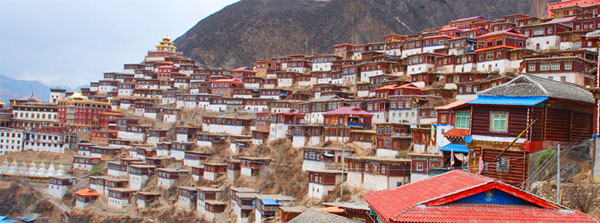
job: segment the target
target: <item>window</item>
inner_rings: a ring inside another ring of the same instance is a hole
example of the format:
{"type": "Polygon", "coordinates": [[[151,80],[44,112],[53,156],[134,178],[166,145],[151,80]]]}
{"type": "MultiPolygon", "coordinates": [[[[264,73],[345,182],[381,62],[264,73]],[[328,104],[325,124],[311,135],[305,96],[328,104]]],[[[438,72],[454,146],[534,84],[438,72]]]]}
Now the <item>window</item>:
{"type": "Polygon", "coordinates": [[[441,116],[441,121],[442,123],[446,123],[447,119],[446,121],[447,116],[444,114],[442,115],[441,116]]]}
{"type": "Polygon", "coordinates": [[[510,160],[510,158],[505,156],[502,156],[496,163],[496,171],[499,172],[509,172],[510,160]]]}
{"type": "Polygon", "coordinates": [[[490,115],[490,131],[495,132],[507,132],[508,118],[508,112],[491,112],[490,115]]]}
{"type": "Polygon", "coordinates": [[[564,63],[564,70],[572,70],[572,63],[564,63]]]}
{"type": "Polygon", "coordinates": [[[533,35],[543,35],[544,33],[544,29],[543,27],[541,28],[535,28],[533,32],[533,35]]]}
{"type": "Polygon", "coordinates": [[[417,168],[417,171],[423,171],[423,164],[422,163],[418,163],[417,166],[416,170],[417,168]]]}
{"type": "Polygon", "coordinates": [[[540,71],[548,71],[550,67],[549,64],[541,64],[540,67],[540,71]]]}
{"type": "Polygon", "coordinates": [[[391,140],[385,140],[385,145],[383,145],[387,148],[392,147],[392,143],[391,140]]]}
{"type": "Polygon", "coordinates": [[[456,112],[456,114],[455,127],[461,129],[469,129],[470,127],[470,120],[471,116],[470,112],[464,111],[458,111],[460,112],[456,112]]]}
{"type": "Polygon", "coordinates": [[[535,64],[532,64],[528,65],[528,71],[531,72],[535,72],[536,68],[536,65],[535,64]]]}
{"type": "Polygon", "coordinates": [[[558,63],[553,63],[555,64],[551,64],[551,70],[555,71],[560,70],[560,64],[558,63]]]}

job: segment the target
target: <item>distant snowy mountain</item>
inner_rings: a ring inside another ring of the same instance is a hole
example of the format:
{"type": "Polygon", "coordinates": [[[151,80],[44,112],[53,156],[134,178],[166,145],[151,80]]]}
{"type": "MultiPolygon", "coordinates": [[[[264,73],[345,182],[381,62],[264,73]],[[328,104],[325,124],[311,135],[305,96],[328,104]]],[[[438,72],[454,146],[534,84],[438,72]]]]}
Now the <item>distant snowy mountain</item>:
{"type": "Polygon", "coordinates": [[[9,99],[18,99],[30,96],[33,94],[35,97],[43,101],[48,101],[49,95],[50,87],[47,86],[37,81],[18,80],[14,79],[1,75],[0,76],[0,99],[8,105],[9,99]]]}

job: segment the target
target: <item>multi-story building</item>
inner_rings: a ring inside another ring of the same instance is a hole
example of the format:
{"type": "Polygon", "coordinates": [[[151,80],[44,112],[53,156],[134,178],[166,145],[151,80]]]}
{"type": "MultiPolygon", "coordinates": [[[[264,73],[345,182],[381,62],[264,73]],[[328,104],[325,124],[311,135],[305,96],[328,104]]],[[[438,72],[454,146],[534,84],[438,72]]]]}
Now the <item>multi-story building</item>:
{"type": "Polygon", "coordinates": [[[89,100],[85,96],[75,93],[74,95],[65,100],[58,100],[58,120],[62,126],[68,127],[80,131],[85,131],[97,129],[107,128],[110,123],[116,123],[116,118],[120,113],[116,111],[112,111],[111,104],[110,102],[93,101],[89,100]]]}

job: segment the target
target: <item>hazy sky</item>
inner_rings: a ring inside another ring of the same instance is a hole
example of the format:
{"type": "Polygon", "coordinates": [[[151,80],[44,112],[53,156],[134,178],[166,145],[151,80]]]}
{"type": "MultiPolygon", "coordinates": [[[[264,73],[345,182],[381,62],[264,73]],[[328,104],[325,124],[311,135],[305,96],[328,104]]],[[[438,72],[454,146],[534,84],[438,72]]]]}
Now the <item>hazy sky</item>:
{"type": "Polygon", "coordinates": [[[166,33],[173,39],[182,35],[200,20],[239,0],[2,0],[2,13],[0,13],[0,43],[3,51],[0,55],[0,74],[17,79],[38,80],[46,84],[68,86],[73,87],[85,84],[102,78],[103,72],[122,71],[124,63],[134,63],[141,62],[147,50],[153,49],[166,33]]]}

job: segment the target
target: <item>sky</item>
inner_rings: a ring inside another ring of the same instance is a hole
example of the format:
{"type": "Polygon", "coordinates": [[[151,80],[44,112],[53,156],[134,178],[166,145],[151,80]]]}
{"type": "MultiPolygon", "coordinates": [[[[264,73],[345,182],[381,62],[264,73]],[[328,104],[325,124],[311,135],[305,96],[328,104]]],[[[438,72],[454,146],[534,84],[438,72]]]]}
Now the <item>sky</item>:
{"type": "Polygon", "coordinates": [[[239,0],[2,0],[2,13],[0,13],[0,42],[3,53],[0,53],[0,74],[16,79],[27,80],[36,80],[51,86],[66,86],[72,88],[102,79],[104,72],[119,72],[123,70],[123,63],[140,63],[147,51],[153,49],[165,34],[174,39],[182,35],[200,20],[239,0]]]}

